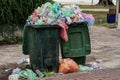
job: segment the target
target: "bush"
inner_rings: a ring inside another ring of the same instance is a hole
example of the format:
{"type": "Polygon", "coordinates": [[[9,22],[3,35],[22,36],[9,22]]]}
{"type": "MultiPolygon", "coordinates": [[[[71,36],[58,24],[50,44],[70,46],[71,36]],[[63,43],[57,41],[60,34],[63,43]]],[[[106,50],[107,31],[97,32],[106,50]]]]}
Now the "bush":
{"type": "Polygon", "coordinates": [[[15,30],[18,25],[19,29],[22,29],[21,25],[22,26],[25,24],[26,20],[28,17],[33,11],[33,10],[39,6],[40,6],[44,3],[50,1],[48,2],[52,2],[52,0],[1,0],[0,7],[0,37],[1,35],[4,40],[6,37],[10,37],[12,39],[14,35],[15,30]]]}

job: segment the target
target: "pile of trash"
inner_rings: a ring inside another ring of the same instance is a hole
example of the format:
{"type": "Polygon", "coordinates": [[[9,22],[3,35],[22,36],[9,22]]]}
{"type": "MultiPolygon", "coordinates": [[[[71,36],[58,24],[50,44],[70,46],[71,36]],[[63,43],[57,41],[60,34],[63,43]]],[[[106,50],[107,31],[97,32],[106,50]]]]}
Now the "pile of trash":
{"type": "Polygon", "coordinates": [[[29,80],[32,80],[38,78],[36,74],[29,68],[26,67],[29,66],[29,59],[20,59],[22,60],[18,61],[18,65],[19,65],[17,68],[12,70],[12,74],[10,76],[9,74],[8,80],[27,80],[25,79],[29,80]]]}
{"type": "MultiPolygon", "coordinates": [[[[42,72],[38,69],[34,71],[33,70],[30,65],[29,57],[28,59],[27,59],[23,59],[19,60],[17,64],[18,64],[18,68],[17,66],[14,70],[13,68],[12,71],[11,75],[9,75],[8,80],[32,80],[36,79],[41,78],[52,76],[60,74],[64,74],[76,72],[88,72],[94,70],[99,70],[103,68],[101,67],[96,65],[98,64],[94,62],[95,63],[91,63],[85,66],[86,65],[77,64],[73,59],[67,58],[61,59],[58,71],[58,73],[52,72],[42,72]]],[[[11,67],[10,69],[6,69],[5,71],[11,71],[11,67]]]]}
{"type": "Polygon", "coordinates": [[[40,7],[39,7],[33,11],[35,12],[31,13],[33,14],[29,16],[27,20],[27,24],[34,25],[49,25],[47,24],[52,25],[56,25],[61,23],[61,22],[63,23],[70,24],[74,22],[85,22],[85,20],[88,24],[88,26],[92,26],[94,23],[94,16],[93,18],[92,14],[87,14],[83,13],[81,9],[80,9],[78,5],[66,5],[62,6],[61,4],[56,2],[57,3],[52,4],[49,2],[48,2],[44,4],[40,7]]]}
{"type": "Polygon", "coordinates": [[[96,62],[92,62],[88,64],[84,65],[78,64],[72,59],[68,58],[64,58],[66,59],[62,59],[60,62],[59,71],[59,73],[64,73],[64,74],[68,73],[79,72],[88,72],[94,70],[98,70],[102,69],[102,67],[97,65],[97,63],[96,62]]]}
{"type": "Polygon", "coordinates": [[[10,72],[12,73],[8,76],[8,80],[34,80],[40,78],[47,77],[55,75],[55,72],[51,72],[45,71],[47,72],[41,72],[39,69],[35,70],[34,70],[31,68],[29,58],[27,59],[20,59],[17,63],[18,65],[19,66],[14,69],[10,69],[12,68],[4,70],[7,72],[11,71],[10,72]]]}

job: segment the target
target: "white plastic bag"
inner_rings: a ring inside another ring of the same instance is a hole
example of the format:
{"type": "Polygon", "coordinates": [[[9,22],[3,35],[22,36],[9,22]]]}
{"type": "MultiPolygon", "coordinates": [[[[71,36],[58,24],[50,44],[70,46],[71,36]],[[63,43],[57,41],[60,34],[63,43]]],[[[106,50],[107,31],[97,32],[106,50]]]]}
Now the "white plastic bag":
{"type": "Polygon", "coordinates": [[[17,74],[13,74],[9,76],[8,79],[9,80],[19,80],[19,75],[17,74]]]}

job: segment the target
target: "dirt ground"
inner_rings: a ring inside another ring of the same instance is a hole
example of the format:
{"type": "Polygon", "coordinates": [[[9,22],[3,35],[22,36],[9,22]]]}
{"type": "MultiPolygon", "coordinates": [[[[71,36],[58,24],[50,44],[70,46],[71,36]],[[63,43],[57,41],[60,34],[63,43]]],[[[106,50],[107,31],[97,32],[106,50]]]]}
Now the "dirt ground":
{"type": "Polygon", "coordinates": [[[6,64],[5,65],[9,63],[14,63],[19,62],[17,61],[23,58],[27,58],[28,56],[22,54],[22,45],[21,44],[18,44],[14,45],[6,45],[0,46],[0,65],[6,64]]]}
{"type": "MultiPolygon", "coordinates": [[[[94,27],[90,29],[91,44],[92,50],[91,54],[87,56],[87,58],[86,63],[95,62],[97,61],[95,60],[99,60],[101,62],[97,64],[100,66],[101,66],[106,69],[111,68],[120,68],[120,30],[115,29],[111,29],[103,27],[98,27],[94,26],[94,27]]],[[[22,52],[22,46],[21,44],[17,44],[15,45],[4,45],[0,46],[0,70],[9,68],[8,64],[10,64],[10,66],[12,67],[14,66],[11,66],[12,64],[16,65],[14,64],[19,60],[23,58],[27,58],[30,56],[26,55],[23,55],[22,52]]],[[[1,70],[0,73],[1,75],[1,70]]],[[[0,80],[2,80],[1,78],[0,80]]]]}
{"type": "Polygon", "coordinates": [[[91,42],[92,49],[90,50],[92,50],[91,54],[88,56],[87,61],[87,62],[91,62],[93,58],[93,62],[95,60],[99,60],[97,59],[101,60],[101,63],[97,64],[103,67],[104,68],[120,68],[120,30],[115,29],[111,29],[103,27],[94,27],[90,30],[91,42]]]}
{"type": "Polygon", "coordinates": [[[117,68],[113,69],[107,69],[103,70],[105,69],[101,70],[93,71],[85,73],[80,72],[76,73],[71,73],[64,75],[57,75],[53,77],[48,77],[40,79],[38,80],[120,80],[120,68],[118,69],[119,68],[115,69],[117,68]]]}

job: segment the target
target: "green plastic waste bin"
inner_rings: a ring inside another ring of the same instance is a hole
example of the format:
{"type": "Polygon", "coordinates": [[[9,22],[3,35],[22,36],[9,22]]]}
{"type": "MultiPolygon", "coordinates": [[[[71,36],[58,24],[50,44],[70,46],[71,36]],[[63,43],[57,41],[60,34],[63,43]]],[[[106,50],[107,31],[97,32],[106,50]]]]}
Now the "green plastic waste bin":
{"type": "Polygon", "coordinates": [[[69,41],[67,42],[65,42],[65,41],[61,39],[61,45],[62,57],[64,58],[68,58],[68,57],[72,59],[78,63],[79,64],[80,64],[84,65],[86,60],[86,55],[90,54],[91,50],[91,47],[90,40],[88,27],[86,22],[83,22],[79,23],[73,23],[67,26],[69,26],[68,32],[66,33],[68,33],[68,37],[69,41]]]}
{"type": "Polygon", "coordinates": [[[31,25],[26,25],[28,26],[24,26],[23,35],[23,54],[29,54],[30,56],[30,60],[31,66],[33,69],[34,70],[39,69],[41,71],[52,71],[56,72],[58,71],[59,63],[59,41],[60,43],[59,39],[60,41],[59,36],[59,26],[55,26],[54,24],[54,26],[50,25],[39,26],[31,25]]]}

